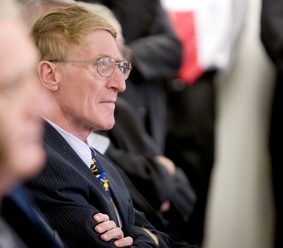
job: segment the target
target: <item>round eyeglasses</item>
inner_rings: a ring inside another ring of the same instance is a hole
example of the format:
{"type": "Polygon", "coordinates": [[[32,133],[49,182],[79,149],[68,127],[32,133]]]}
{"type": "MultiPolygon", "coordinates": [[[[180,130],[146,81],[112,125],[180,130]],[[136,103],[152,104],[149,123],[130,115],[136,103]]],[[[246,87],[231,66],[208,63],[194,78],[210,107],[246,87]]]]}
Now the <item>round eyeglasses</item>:
{"type": "Polygon", "coordinates": [[[104,57],[97,60],[61,60],[57,59],[47,60],[51,62],[68,63],[92,63],[94,68],[95,66],[99,75],[103,77],[108,77],[112,75],[116,66],[118,67],[124,77],[125,81],[128,78],[132,67],[130,62],[126,60],[115,61],[115,59],[107,57],[104,57]]]}

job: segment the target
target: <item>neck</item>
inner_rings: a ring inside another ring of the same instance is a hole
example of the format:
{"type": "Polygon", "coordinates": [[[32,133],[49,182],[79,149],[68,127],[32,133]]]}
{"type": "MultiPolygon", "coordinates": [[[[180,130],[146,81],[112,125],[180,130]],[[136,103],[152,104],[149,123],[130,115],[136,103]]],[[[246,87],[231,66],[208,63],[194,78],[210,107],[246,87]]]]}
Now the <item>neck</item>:
{"type": "Polygon", "coordinates": [[[65,131],[69,133],[86,143],[87,143],[87,138],[93,131],[94,130],[90,128],[86,128],[78,125],[75,125],[71,122],[69,122],[65,119],[61,117],[62,118],[53,118],[45,116],[44,117],[45,119],[53,123],[65,131]]]}

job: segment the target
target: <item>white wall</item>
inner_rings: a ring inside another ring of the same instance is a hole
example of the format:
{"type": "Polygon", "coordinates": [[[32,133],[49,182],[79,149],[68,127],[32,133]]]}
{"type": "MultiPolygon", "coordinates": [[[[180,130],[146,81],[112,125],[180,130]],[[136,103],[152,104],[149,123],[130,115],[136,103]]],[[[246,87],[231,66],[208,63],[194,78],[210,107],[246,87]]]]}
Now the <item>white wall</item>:
{"type": "Polygon", "coordinates": [[[273,83],[273,68],[265,53],[259,39],[259,26],[260,0],[249,0],[248,17],[235,67],[228,81],[219,88],[217,139],[217,158],[213,175],[207,215],[206,235],[204,243],[204,248],[271,248],[273,239],[273,223],[274,215],[270,176],[270,167],[267,146],[267,138],[269,111],[273,83]]]}

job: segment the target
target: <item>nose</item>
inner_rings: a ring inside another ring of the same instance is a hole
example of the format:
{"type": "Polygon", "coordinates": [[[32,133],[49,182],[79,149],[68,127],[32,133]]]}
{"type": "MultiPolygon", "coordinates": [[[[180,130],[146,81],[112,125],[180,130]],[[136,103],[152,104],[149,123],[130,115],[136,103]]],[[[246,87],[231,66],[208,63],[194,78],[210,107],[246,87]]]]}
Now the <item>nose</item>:
{"type": "Polygon", "coordinates": [[[120,92],[124,92],[126,88],[126,83],[123,75],[119,68],[116,66],[113,73],[112,74],[109,81],[110,81],[110,86],[111,88],[115,88],[115,91],[120,92]]]}

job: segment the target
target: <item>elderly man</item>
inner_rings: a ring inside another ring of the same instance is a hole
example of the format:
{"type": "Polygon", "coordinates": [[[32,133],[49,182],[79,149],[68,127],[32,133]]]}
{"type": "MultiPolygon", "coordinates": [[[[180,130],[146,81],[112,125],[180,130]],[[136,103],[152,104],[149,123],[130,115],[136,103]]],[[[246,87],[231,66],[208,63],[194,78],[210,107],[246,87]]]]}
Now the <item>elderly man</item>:
{"type": "Polygon", "coordinates": [[[114,124],[114,111],[117,94],[125,90],[125,82],[132,68],[128,61],[122,60],[115,41],[116,33],[112,26],[104,19],[78,6],[74,6],[64,9],[60,9],[49,12],[42,16],[35,24],[32,31],[33,38],[41,53],[41,60],[38,65],[38,73],[42,86],[50,97],[53,110],[43,114],[46,121],[44,143],[47,154],[47,163],[42,173],[36,178],[32,179],[26,184],[29,191],[56,230],[70,247],[123,247],[129,246],[138,247],[171,247],[171,240],[169,236],[156,230],[145,218],[143,214],[133,209],[132,200],[124,183],[110,162],[97,151],[88,145],[87,137],[94,131],[111,129],[114,124]]]}

